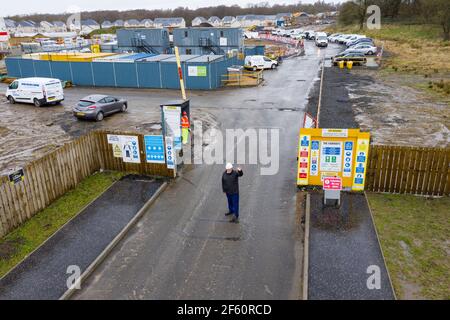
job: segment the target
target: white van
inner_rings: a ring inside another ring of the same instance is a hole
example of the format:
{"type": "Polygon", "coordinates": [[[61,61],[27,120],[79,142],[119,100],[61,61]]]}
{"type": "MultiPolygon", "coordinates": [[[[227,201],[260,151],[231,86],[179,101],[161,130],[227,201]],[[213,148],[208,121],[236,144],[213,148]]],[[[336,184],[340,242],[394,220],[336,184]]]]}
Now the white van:
{"type": "Polygon", "coordinates": [[[8,87],[5,95],[11,104],[18,102],[28,103],[32,103],[37,107],[52,103],[56,104],[64,100],[64,94],[62,84],[59,79],[45,78],[40,78],[36,77],[34,78],[24,78],[13,81],[8,87]]]}
{"type": "Polygon", "coordinates": [[[270,59],[269,58],[262,55],[255,55],[251,56],[246,56],[245,58],[244,67],[248,69],[253,69],[251,70],[255,71],[259,69],[273,69],[277,68],[278,64],[278,61],[270,59]]]}

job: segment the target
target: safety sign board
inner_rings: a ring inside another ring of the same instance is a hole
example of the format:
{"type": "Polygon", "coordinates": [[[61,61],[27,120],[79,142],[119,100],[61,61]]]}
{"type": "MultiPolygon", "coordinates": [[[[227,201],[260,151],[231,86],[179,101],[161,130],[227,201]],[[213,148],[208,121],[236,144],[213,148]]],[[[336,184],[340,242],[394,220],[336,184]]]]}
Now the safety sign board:
{"type": "Polygon", "coordinates": [[[117,158],[121,158],[123,157],[122,153],[122,149],[120,143],[114,143],[112,144],[113,150],[113,156],[117,158]]]}
{"type": "Polygon", "coordinates": [[[338,177],[324,177],[323,184],[323,189],[326,190],[342,190],[342,179],[338,177]]]}
{"type": "Polygon", "coordinates": [[[122,158],[124,162],[131,163],[140,163],[140,155],[138,137],[136,136],[120,136],[121,147],[122,151],[122,158]]]}
{"type": "Polygon", "coordinates": [[[144,137],[144,143],[145,147],[146,159],[147,163],[165,163],[164,140],[162,135],[147,135],[145,136],[144,137]]]}
{"type": "Polygon", "coordinates": [[[316,119],[314,117],[307,113],[304,114],[303,124],[303,128],[315,128],[316,126],[316,119]]]}
{"type": "Polygon", "coordinates": [[[324,180],[328,177],[335,177],[341,179],[341,187],[354,190],[364,190],[365,179],[370,145],[370,133],[366,132],[362,132],[358,129],[335,129],[301,128],[299,136],[298,152],[297,185],[323,186],[324,180]]]}
{"type": "Polygon", "coordinates": [[[165,147],[167,162],[167,168],[170,169],[175,169],[176,159],[176,152],[174,148],[173,142],[173,138],[171,137],[166,137],[166,149],[165,147]]]}
{"type": "Polygon", "coordinates": [[[322,171],[337,172],[341,171],[342,165],[342,142],[323,141],[322,143],[320,157],[320,168],[322,171]]]}
{"type": "Polygon", "coordinates": [[[167,137],[172,137],[175,149],[179,150],[182,148],[181,127],[181,107],[173,106],[163,106],[165,135],[167,137]]]}
{"type": "Polygon", "coordinates": [[[207,75],[207,70],[206,66],[188,66],[188,76],[195,77],[206,77],[207,75]]]}
{"type": "Polygon", "coordinates": [[[10,183],[10,184],[14,185],[24,180],[24,171],[22,168],[13,172],[8,175],[8,179],[10,183]]]}

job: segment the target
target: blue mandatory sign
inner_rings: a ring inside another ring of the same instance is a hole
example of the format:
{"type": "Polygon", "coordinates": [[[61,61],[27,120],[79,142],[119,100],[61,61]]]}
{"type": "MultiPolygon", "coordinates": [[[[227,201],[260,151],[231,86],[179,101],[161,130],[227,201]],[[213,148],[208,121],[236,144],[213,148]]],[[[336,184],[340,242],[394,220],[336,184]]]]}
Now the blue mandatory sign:
{"type": "Polygon", "coordinates": [[[307,137],[305,135],[301,141],[301,146],[309,146],[309,141],[307,137]]]}
{"type": "Polygon", "coordinates": [[[356,169],[356,173],[364,173],[364,167],[357,167],[356,169]]]}
{"type": "Polygon", "coordinates": [[[311,145],[311,149],[314,150],[319,150],[319,145],[320,145],[319,141],[312,141],[311,145]]]}
{"type": "Polygon", "coordinates": [[[363,179],[361,178],[355,178],[355,184],[363,184],[363,179]]]}
{"type": "Polygon", "coordinates": [[[345,142],[345,150],[352,150],[353,148],[353,142],[345,142]]]}
{"type": "Polygon", "coordinates": [[[147,135],[149,136],[144,136],[144,142],[146,153],[146,159],[148,163],[165,163],[164,140],[162,135],[147,135]]]}
{"type": "Polygon", "coordinates": [[[365,162],[366,158],[365,156],[358,156],[357,158],[357,162],[365,162]]]}

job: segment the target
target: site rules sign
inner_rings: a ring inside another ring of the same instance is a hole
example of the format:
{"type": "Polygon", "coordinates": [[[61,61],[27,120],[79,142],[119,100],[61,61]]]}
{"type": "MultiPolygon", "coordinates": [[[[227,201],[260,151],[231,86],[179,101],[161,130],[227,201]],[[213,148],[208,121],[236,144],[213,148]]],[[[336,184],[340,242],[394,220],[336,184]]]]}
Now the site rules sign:
{"type": "Polygon", "coordinates": [[[129,163],[140,163],[140,154],[138,137],[136,136],[116,135],[112,134],[108,134],[107,137],[108,143],[112,145],[113,152],[113,156],[118,158],[122,158],[123,161],[129,163]]]}
{"type": "Polygon", "coordinates": [[[163,106],[164,119],[165,123],[164,122],[165,128],[165,137],[172,137],[173,139],[174,148],[177,150],[182,150],[181,120],[181,107],[173,106],[163,106]]]}
{"type": "Polygon", "coordinates": [[[165,162],[164,140],[162,135],[147,135],[145,136],[144,137],[144,142],[145,146],[146,158],[147,163],[157,163],[164,164],[165,162]]]}
{"type": "Polygon", "coordinates": [[[364,190],[366,170],[370,141],[370,134],[367,132],[362,132],[358,129],[331,129],[309,128],[302,128],[299,133],[297,186],[324,186],[324,178],[331,178],[335,177],[341,179],[342,187],[357,191],[364,190]]]}

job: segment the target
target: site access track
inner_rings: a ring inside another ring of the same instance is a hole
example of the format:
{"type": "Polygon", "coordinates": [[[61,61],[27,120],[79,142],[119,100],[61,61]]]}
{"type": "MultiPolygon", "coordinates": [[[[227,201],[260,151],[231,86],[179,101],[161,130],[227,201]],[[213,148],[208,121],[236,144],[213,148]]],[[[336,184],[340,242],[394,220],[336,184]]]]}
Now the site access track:
{"type": "Polygon", "coordinates": [[[306,56],[285,60],[279,69],[265,72],[266,85],[257,87],[208,93],[210,103],[206,104],[204,98],[191,97],[191,113],[197,108],[206,107],[221,123],[222,132],[228,128],[280,128],[280,159],[279,172],[272,176],[262,176],[258,165],[241,165],[245,175],[240,179],[240,224],[231,224],[223,214],[227,211],[226,198],[221,189],[221,177],[225,165],[198,165],[185,171],[181,179],[167,188],[136,226],[82,286],[81,290],[73,298],[82,299],[301,299],[301,281],[303,250],[301,220],[295,208],[297,191],[295,184],[298,134],[309,89],[318,75],[320,58],[312,42],[306,45],[306,56]]]}

